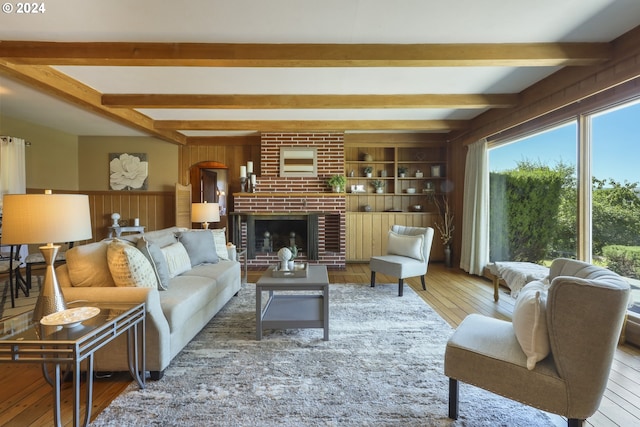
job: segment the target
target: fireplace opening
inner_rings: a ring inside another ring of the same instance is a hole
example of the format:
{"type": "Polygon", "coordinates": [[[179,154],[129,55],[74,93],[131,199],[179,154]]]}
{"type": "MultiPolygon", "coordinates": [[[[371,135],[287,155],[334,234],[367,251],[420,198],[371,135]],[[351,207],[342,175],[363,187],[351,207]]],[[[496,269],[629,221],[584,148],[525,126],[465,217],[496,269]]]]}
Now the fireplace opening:
{"type": "Polygon", "coordinates": [[[247,215],[247,240],[248,258],[254,259],[257,254],[271,254],[276,253],[283,247],[289,247],[295,244],[298,249],[298,257],[304,257],[308,260],[318,260],[318,214],[291,214],[289,215],[247,215]]]}
{"type": "Polygon", "coordinates": [[[290,247],[294,245],[298,248],[298,255],[302,255],[306,252],[307,242],[307,219],[266,220],[262,219],[256,219],[255,224],[255,247],[256,253],[264,253],[277,252],[284,247],[290,247]]]}

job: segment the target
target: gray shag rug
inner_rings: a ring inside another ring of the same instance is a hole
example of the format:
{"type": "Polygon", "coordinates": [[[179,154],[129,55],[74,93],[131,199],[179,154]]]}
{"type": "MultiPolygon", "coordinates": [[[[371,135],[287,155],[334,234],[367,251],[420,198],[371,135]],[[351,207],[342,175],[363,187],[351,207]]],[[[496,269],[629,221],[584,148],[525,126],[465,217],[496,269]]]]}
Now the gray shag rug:
{"type": "Polygon", "coordinates": [[[397,284],[383,284],[371,289],[368,285],[330,284],[330,341],[322,341],[322,329],[266,330],[262,341],[255,341],[255,287],[248,283],[171,363],[160,381],[148,381],[146,390],[139,390],[135,382],[98,416],[92,426],[469,426],[552,426],[550,419],[542,412],[465,384],[460,389],[460,418],[456,421],[448,419],[448,380],[443,373],[444,349],[453,329],[407,286],[403,297],[397,297],[397,284]]]}

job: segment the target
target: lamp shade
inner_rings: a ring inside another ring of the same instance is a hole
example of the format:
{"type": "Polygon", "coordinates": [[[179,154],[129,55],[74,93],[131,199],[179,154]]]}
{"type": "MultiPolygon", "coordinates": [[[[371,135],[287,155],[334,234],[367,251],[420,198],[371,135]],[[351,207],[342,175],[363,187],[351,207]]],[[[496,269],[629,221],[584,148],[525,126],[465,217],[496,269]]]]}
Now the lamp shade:
{"type": "Polygon", "coordinates": [[[192,203],[192,222],[198,222],[202,223],[209,222],[220,222],[220,211],[218,203],[209,203],[206,202],[202,203],[192,203]]]}
{"type": "Polygon", "coordinates": [[[89,203],[88,195],[64,194],[9,194],[4,196],[2,226],[2,244],[10,245],[25,244],[42,244],[72,242],[89,239],[92,237],[89,203]]]}

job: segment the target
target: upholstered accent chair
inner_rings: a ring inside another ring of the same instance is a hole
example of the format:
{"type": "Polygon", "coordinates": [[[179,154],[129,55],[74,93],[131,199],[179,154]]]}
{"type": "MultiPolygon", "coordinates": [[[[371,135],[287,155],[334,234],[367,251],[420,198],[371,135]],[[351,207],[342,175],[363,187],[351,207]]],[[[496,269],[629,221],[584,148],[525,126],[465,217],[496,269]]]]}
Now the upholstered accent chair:
{"type": "Polygon", "coordinates": [[[403,297],[403,287],[405,278],[421,276],[422,289],[426,290],[425,276],[427,271],[434,231],[432,227],[410,227],[399,225],[393,225],[388,235],[386,255],[375,256],[370,259],[371,281],[371,287],[375,287],[376,272],[392,276],[398,278],[398,295],[403,297]]]}
{"type": "Polygon", "coordinates": [[[466,316],[446,345],[444,372],[449,378],[449,418],[458,418],[458,382],[462,381],[542,410],[566,417],[570,427],[581,426],[585,420],[597,411],[607,384],[608,377],[629,301],[629,285],[623,278],[607,269],[570,259],[557,259],[551,264],[548,291],[543,283],[526,285],[515,304],[513,323],[476,314],[466,316]],[[521,342],[522,330],[518,323],[523,323],[524,329],[546,327],[547,340],[533,338],[521,342]],[[527,295],[535,295],[533,306],[541,316],[522,321],[519,306],[526,306],[527,295]],[[536,343],[537,349],[527,348],[530,343],[536,343]]]}

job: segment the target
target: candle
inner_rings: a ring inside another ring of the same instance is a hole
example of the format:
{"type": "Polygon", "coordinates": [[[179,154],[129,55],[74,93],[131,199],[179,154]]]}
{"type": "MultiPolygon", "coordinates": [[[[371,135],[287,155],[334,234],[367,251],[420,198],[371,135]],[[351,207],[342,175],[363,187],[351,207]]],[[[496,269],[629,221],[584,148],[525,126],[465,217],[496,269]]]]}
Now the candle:
{"type": "Polygon", "coordinates": [[[251,184],[254,185],[256,184],[256,176],[257,175],[253,174],[251,176],[251,184]]]}
{"type": "Polygon", "coordinates": [[[242,178],[246,178],[247,174],[247,167],[243,165],[241,166],[240,167],[240,177],[242,178]]]}
{"type": "Polygon", "coordinates": [[[140,225],[139,218],[134,218],[134,226],[138,226],[140,225]]]}
{"type": "Polygon", "coordinates": [[[253,162],[252,161],[248,161],[247,164],[247,172],[251,174],[253,174],[254,170],[253,166],[253,162]]]}

